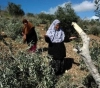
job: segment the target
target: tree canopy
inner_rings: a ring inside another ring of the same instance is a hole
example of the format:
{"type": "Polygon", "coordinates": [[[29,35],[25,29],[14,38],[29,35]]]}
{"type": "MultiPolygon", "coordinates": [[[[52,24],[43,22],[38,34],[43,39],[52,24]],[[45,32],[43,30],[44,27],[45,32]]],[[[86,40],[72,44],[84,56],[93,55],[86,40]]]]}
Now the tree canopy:
{"type": "Polygon", "coordinates": [[[79,18],[76,14],[74,10],[71,6],[71,3],[67,3],[69,4],[65,4],[65,7],[60,7],[59,5],[58,9],[55,13],[56,18],[60,20],[61,22],[61,26],[65,33],[65,35],[70,36],[76,33],[75,32],[75,31],[72,25],[70,24],[73,22],[77,22],[78,18],[79,18]]]}
{"type": "Polygon", "coordinates": [[[22,10],[20,5],[16,5],[15,3],[9,2],[8,3],[8,7],[7,8],[10,15],[17,16],[23,16],[25,14],[23,10],[22,10]]]}
{"type": "Polygon", "coordinates": [[[95,8],[96,6],[95,12],[95,14],[98,18],[99,16],[99,21],[100,19],[100,0],[95,0],[95,8]]]}

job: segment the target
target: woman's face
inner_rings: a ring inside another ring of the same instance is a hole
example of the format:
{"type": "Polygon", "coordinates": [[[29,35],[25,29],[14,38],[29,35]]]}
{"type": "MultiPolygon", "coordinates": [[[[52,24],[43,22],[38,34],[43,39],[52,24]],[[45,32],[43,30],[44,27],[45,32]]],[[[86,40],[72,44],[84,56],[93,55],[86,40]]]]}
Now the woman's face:
{"type": "Polygon", "coordinates": [[[56,23],[55,29],[58,30],[60,26],[59,22],[57,25],[56,23]]]}
{"type": "Polygon", "coordinates": [[[27,23],[24,23],[25,26],[27,26],[27,23]]]}

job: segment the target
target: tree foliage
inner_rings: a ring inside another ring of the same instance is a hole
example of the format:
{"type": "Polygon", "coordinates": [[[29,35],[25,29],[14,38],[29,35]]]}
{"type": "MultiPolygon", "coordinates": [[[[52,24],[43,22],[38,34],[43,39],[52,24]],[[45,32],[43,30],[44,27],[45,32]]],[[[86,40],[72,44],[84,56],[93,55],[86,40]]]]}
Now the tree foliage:
{"type": "Polygon", "coordinates": [[[16,5],[15,3],[10,2],[9,1],[8,6],[7,8],[9,13],[14,16],[23,16],[25,14],[23,10],[22,10],[20,5],[16,5]]]}
{"type": "MultiPolygon", "coordinates": [[[[51,23],[54,19],[54,15],[44,13],[43,11],[42,13],[38,14],[38,17],[44,21],[47,20],[49,20],[51,23]]],[[[44,23],[44,22],[43,21],[43,23],[44,23]]]]}
{"type": "Polygon", "coordinates": [[[95,14],[98,18],[99,16],[99,21],[100,19],[100,0],[95,0],[95,8],[96,6],[95,12],[95,14]]]}
{"type": "Polygon", "coordinates": [[[75,31],[71,25],[72,22],[74,22],[72,21],[77,22],[78,18],[79,18],[74,11],[74,9],[72,8],[70,3],[66,4],[65,3],[65,7],[61,7],[59,6],[57,11],[55,13],[56,18],[60,20],[61,22],[61,26],[67,36],[71,36],[73,33],[75,33],[75,31]],[[70,33],[71,35],[69,35],[70,33]],[[71,34],[71,33],[72,33],[72,34],[71,34]]]}
{"type": "Polygon", "coordinates": [[[27,13],[26,15],[31,17],[35,17],[36,16],[32,13],[27,13]]]}

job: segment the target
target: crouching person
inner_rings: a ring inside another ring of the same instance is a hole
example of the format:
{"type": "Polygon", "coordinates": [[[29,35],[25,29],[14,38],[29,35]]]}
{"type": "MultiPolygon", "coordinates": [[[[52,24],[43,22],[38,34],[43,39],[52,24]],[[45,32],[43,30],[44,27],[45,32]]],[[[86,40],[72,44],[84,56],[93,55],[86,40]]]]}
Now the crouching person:
{"type": "Polygon", "coordinates": [[[26,20],[27,19],[22,19],[24,20],[22,21],[24,26],[23,29],[22,33],[23,37],[23,42],[25,43],[26,41],[29,47],[30,45],[29,52],[32,51],[30,52],[35,52],[37,47],[37,40],[38,42],[37,35],[35,29],[35,28],[32,23],[26,20]]]}

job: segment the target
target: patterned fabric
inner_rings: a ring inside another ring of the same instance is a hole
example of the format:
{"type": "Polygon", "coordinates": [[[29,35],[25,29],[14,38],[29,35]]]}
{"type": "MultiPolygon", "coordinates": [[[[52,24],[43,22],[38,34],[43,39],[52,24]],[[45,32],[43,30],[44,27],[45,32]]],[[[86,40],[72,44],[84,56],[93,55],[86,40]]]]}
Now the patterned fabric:
{"type": "Polygon", "coordinates": [[[53,59],[50,63],[50,64],[54,70],[56,76],[57,75],[61,75],[65,72],[64,63],[64,59],[60,60],[55,60],[53,59]]]}
{"type": "Polygon", "coordinates": [[[56,19],[56,20],[53,21],[53,22],[48,29],[47,33],[46,34],[50,39],[52,43],[59,43],[64,41],[65,35],[63,31],[59,28],[58,30],[55,30],[55,26],[59,23],[60,23],[60,21],[56,19]]]}

